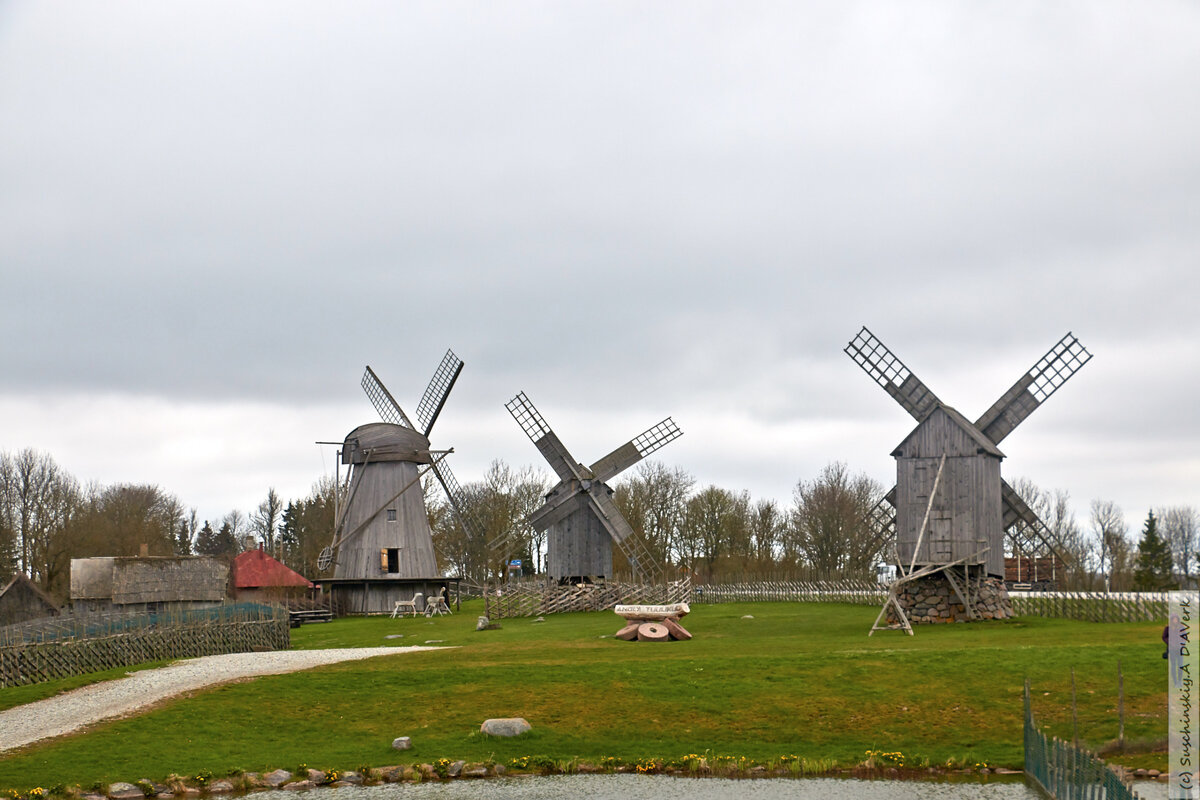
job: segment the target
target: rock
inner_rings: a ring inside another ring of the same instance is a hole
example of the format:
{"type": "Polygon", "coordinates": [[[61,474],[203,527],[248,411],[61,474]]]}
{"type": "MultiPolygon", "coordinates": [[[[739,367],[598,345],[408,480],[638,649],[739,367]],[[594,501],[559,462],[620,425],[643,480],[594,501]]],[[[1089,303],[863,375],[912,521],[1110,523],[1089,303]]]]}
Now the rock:
{"type": "Polygon", "coordinates": [[[540,616],[533,620],[534,623],[543,623],[546,621],[544,617],[540,616]]]}
{"type": "Polygon", "coordinates": [[[412,748],[411,738],[407,736],[402,736],[394,739],[391,745],[393,749],[400,750],[408,750],[412,748]]]}
{"type": "Polygon", "coordinates": [[[384,637],[386,639],[393,639],[404,638],[404,634],[392,634],[384,637]]]}
{"type": "Polygon", "coordinates": [[[448,765],[447,770],[447,777],[456,778],[460,776],[464,767],[466,762],[462,760],[457,760],[448,765]]]}
{"type": "Polygon", "coordinates": [[[637,630],[637,639],[639,642],[646,641],[654,642],[667,641],[671,638],[668,630],[664,625],[657,623],[642,623],[637,630]]]}
{"type": "Polygon", "coordinates": [[[356,785],[348,781],[343,780],[339,780],[328,784],[330,788],[337,788],[348,787],[356,785]]]}
{"type": "Polygon", "coordinates": [[[423,643],[427,644],[431,644],[442,643],[445,641],[443,640],[427,640],[423,643]]]}
{"type": "Polygon", "coordinates": [[[614,638],[626,641],[632,641],[636,639],[639,626],[639,623],[634,622],[627,625],[614,634],[614,638]]]}
{"type": "Polygon", "coordinates": [[[364,782],[364,776],[360,773],[356,771],[346,771],[341,778],[341,782],[351,785],[362,785],[364,782]]]}
{"type": "Polygon", "coordinates": [[[1157,778],[1162,774],[1159,770],[1155,769],[1149,769],[1148,772],[1149,777],[1153,778],[1157,778]]]}
{"type": "Polygon", "coordinates": [[[111,800],[141,800],[145,796],[143,790],[138,786],[125,782],[114,782],[108,786],[107,797],[111,800]]]}
{"type": "Polygon", "coordinates": [[[482,733],[493,736],[508,737],[518,736],[531,730],[531,726],[525,719],[519,717],[515,718],[497,718],[485,720],[482,724],[480,729],[482,733]]]}
{"type": "Polygon", "coordinates": [[[666,627],[671,637],[680,641],[686,641],[692,639],[692,634],[685,629],[674,619],[669,618],[662,620],[661,624],[666,627]]]}
{"type": "Polygon", "coordinates": [[[398,765],[381,767],[378,771],[380,779],[387,783],[393,783],[398,782],[404,777],[404,768],[398,765]]]}
{"type": "Polygon", "coordinates": [[[86,793],[81,796],[80,800],[105,800],[104,796],[100,794],[92,793],[86,793]]]}
{"type": "Polygon", "coordinates": [[[291,772],[282,769],[278,769],[261,777],[266,786],[273,788],[277,788],[291,781],[293,776],[291,772]]]}
{"type": "Polygon", "coordinates": [[[315,785],[322,785],[327,782],[326,777],[324,772],[320,770],[309,768],[306,775],[307,780],[315,785]]]}
{"type": "Polygon", "coordinates": [[[497,776],[503,776],[507,770],[504,764],[495,764],[492,769],[492,773],[497,776]]]}
{"type": "Polygon", "coordinates": [[[432,764],[423,763],[418,766],[423,779],[431,779],[436,777],[436,771],[432,764]]]}
{"type": "Polygon", "coordinates": [[[316,784],[308,780],[302,780],[285,784],[282,788],[289,791],[306,791],[314,788],[316,784]]]}
{"type": "Polygon", "coordinates": [[[752,615],[747,614],[742,616],[741,619],[754,619],[754,616],[752,615]]]}
{"type": "Polygon", "coordinates": [[[479,616],[477,619],[476,630],[478,631],[487,630],[490,623],[490,621],[487,616],[479,616]]]}
{"type": "Polygon", "coordinates": [[[206,787],[209,794],[228,794],[234,791],[233,783],[227,779],[219,779],[213,781],[206,787]]]}

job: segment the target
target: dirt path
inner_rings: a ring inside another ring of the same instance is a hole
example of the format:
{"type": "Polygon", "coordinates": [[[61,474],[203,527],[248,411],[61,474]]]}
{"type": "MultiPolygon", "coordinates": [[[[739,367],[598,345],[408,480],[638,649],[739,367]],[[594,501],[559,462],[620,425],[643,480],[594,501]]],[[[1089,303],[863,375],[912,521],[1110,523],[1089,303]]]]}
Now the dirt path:
{"type": "Polygon", "coordinates": [[[184,660],[163,668],[136,672],[125,678],[95,684],[39,701],[0,712],[0,753],[45,739],[67,734],[104,720],[127,716],[177,695],[206,687],[250,677],[292,672],[344,661],[438,649],[433,647],[410,646],[401,647],[354,648],[229,654],[184,660]]]}

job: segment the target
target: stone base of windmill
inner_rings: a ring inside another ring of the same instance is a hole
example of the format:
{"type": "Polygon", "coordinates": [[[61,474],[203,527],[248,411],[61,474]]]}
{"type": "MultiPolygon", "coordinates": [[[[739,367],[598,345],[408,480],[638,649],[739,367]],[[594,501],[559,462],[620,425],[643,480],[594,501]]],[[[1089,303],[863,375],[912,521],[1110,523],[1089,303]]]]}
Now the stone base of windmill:
{"type": "MultiPolygon", "coordinates": [[[[972,621],[971,616],[943,573],[935,573],[903,585],[897,593],[897,600],[903,608],[911,624],[930,624],[972,621]]],[[[1008,619],[1015,615],[1004,583],[1001,579],[992,577],[981,578],[973,576],[970,581],[968,592],[961,575],[956,575],[955,580],[973,602],[977,616],[981,619],[1008,619]]],[[[887,618],[888,624],[900,624],[894,610],[889,604],[887,618]]]]}
{"type": "Polygon", "coordinates": [[[625,624],[613,637],[627,641],[684,641],[692,639],[692,634],[679,624],[679,619],[691,611],[686,602],[668,605],[619,605],[614,608],[614,612],[625,620],[625,624]]]}

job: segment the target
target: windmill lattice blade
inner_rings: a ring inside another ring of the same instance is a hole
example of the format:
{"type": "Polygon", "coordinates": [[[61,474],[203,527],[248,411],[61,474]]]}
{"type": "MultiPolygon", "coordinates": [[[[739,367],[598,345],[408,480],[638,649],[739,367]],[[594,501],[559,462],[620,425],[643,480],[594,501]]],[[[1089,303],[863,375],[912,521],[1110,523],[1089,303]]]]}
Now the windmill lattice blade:
{"type": "Polygon", "coordinates": [[[362,387],[375,408],[385,422],[401,425],[416,430],[402,409],[373,371],[368,364],[361,383],[362,387]]]}
{"type": "Polygon", "coordinates": [[[922,382],[879,340],[864,326],[844,350],[863,370],[917,420],[922,421],[940,402],[936,395],[922,382]]]}
{"type": "Polygon", "coordinates": [[[646,545],[622,515],[603,484],[597,483],[587,492],[603,524],[628,561],[635,575],[640,577],[644,582],[656,583],[661,581],[661,570],[646,545]]]}
{"type": "Polygon", "coordinates": [[[504,406],[537,447],[559,478],[564,481],[584,478],[571,455],[524,393],[521,392],[504,406]]]}
{"type": "Polygon", "coordinates": [[[1067,550],[1057,536],[1044,523],[1007,481],[1002,480],[1003,525],[1007,533],[1017,541],[1023,544],[1027,550],[1035,550],[1037,540],[1064,563],[1068,563],[1067,550]]]}
{"type": "Polygon", "coordinates": [[[976,423],[976,427],[997,445],[1002,440],[1060,387],[1092,357],[1072,333],[1068,333],[1055,345],[992,406],[976,423]]]}
{"type": "Polygon", "coordinates": [[[467,535],[469,540],[474,541],[479,538],[479,527],[471,515],[465,501],[465,495],[460,485],[444,457],[440,462],[432,465],[436,477],[443,489],[454,511],[457,518],[467,535]]]}
{"type": "Polygon", "coordinates": [[[895,541],[897,512],[887,495],[878,501],[869,511],[865,521],[873,535],[867,547],[872,553],[876,553],[895,541]]]}
{"type": "Polygon", "coordinates": [[[589,468],[597,480],[606,481],[632,466],[676,438],[682,435],[681,429],[668,417],[602,458],[589,468]]]}
{"type": "Polygon", "coordinates": [[[448,349],[426,389],[416,410],[416,415],[423,428],[424,435],[428,436],[449,394],[463,367],[463,362],[452,351],[448,349]]]}

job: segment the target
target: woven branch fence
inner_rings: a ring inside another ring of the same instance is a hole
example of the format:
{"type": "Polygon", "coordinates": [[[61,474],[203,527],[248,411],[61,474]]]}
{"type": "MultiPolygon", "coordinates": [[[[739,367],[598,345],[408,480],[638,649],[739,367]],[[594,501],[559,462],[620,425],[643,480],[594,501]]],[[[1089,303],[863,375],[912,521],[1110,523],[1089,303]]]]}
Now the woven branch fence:
{"type": "Polygon", "coordinates": [[[1055,800],[1140,800],[1140,796],[1105,762],[1085,749],[1059,739],[1048,736],[1037,728],[1032,713],[1028,681],[1026,681],[1024,696],[1024,771],[1026,776],[1035,779],[1046,793],[1055,800]]]}
{"type": "Polygon", "coordinates": [[[53,622],[8,627],[0,632],[0,687],[24,685],[153,661],[232,653],[288,649],[290,645],[289,613],[284,608],[258,604],[239,604],[166,614],[118,615],[112,614],[54,618],[53,622]]]}
{"type": "Polygon", "coordinates": [[[611,610],[615,605],[644,603],[657,604],[687,602],[692,594],[691,580],[685,579],[674,583],[656,585],[614,582],[599,584],[584,584],[561,586],[543,581],[512,581],[491,589],[485,596],[486,616],[491,619],[535,616],[556,613],[611,610]]]}
{"type": "Polygon", "coordinates": [[[1168,615],[1168,593],[1131,593],[1074,592],[1033,593],[1011,592],[1009,596],[1015,613],[1019,616],[1032,616],[1060,618],[1094,622],[1166,622],[1168,615]]]}

